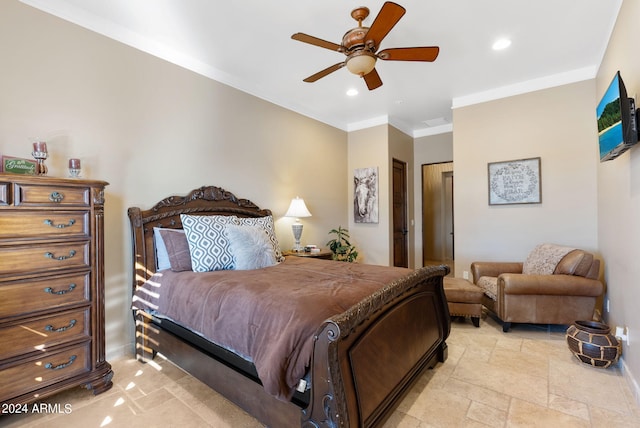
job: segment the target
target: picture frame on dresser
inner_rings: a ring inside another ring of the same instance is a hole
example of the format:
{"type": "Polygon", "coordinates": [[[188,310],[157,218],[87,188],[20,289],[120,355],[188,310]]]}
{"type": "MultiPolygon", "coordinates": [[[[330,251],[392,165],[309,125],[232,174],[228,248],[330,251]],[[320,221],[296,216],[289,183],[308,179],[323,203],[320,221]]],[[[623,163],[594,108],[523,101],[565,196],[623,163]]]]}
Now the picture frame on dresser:
{"type": "Polygon", "coordinates": [[[113,372],[105,357],[104,224],[104,181],[20,175],[0,173],[0,339],[3,344],[0,353],[0,404],[22,404],[45,398],[72,387],[82,386],[98,394],[108,390],[112,387],[113,372]]]}

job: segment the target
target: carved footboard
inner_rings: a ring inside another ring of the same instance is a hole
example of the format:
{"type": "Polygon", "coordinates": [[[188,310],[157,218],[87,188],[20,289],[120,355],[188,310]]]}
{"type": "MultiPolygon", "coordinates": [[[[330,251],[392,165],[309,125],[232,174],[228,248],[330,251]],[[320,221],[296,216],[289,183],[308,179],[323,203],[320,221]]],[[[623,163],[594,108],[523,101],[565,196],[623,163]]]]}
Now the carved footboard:
{"type": "Polygon", "coordinates": [[[441,280],[448,272],[448,267],[421,268],[412,275],[386,287],[343,314],[328,321],[317,335],[312,365],[313,371],[312,395],[309,407],[303,411],[303,427],[369,427],[381,425],[423,370],[446,360],[446,340],[450,331],[449,315],[441,280]]]}

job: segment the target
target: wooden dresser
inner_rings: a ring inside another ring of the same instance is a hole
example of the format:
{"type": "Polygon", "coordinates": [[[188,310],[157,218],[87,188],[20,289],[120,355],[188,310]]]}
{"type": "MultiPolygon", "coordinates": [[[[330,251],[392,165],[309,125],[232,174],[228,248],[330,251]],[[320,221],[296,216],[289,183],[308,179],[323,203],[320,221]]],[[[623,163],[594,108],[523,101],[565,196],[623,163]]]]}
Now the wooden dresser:
{"type": "Polygon", "coordinates": [[[104,282],[104,189],[106,182],[91,180],[0,174],[0,403],[25,403],[48,396],[67,388],[81,385],[97,394],[111,388],[113,372],[109,363],[105,361],[104,282]]]}

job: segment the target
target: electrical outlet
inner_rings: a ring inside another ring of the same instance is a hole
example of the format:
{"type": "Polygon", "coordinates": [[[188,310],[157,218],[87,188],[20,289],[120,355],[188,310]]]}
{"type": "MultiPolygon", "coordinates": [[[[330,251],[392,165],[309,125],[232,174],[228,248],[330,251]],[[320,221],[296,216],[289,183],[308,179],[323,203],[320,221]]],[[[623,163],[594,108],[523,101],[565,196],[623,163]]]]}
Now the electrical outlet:
{"type": "Polygon", "coordinates": [[[627,347],[630,347],[630,336],[629,327],[626,327],[626,341],[627,347]]]}
{"type": "Polygon", "coordinates": [[[622,342],[625,342],[628,348],[630,346],[629,329],[630,328],[626,327],[616,326],[615,333],[615,337],[622,342]]]}
{"type": "Polygon", "coordinates": [[[463,271],[463,278],[467,280],[469,279],[469,272],[467,271],[463,271]]]}

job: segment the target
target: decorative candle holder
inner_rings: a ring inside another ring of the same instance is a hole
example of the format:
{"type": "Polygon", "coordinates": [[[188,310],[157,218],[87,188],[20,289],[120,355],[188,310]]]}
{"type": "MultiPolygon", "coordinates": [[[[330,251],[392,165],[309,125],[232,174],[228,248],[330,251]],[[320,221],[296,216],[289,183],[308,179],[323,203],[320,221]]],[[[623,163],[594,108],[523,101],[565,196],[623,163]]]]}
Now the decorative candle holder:
{"type": "Polygon", "coordinates": [[[33,151],[32,155],[37,162],[36,171],[36,175],[38,175],[43,176],[47,174],[48,170],[47,166],[44,163],[48,156],[48,152],[37,151],[33,151]]]}
{"type": "Polygon", "coordinates": [[[37,161],[36,175],[43,175],[41,176],[47,175],[48,169],[44,163],[48,156],[47,144],[43,141],[34,141],[33,144],[33,150],[32,155],[37,161]]]}
{"type": "Polygon", "coordinates": [[[80,159],[69,159],[68,167],[69,169],[69,173],[72,178],[76,178],[80,176],[81,170],[81,164],[80,159]]]}

